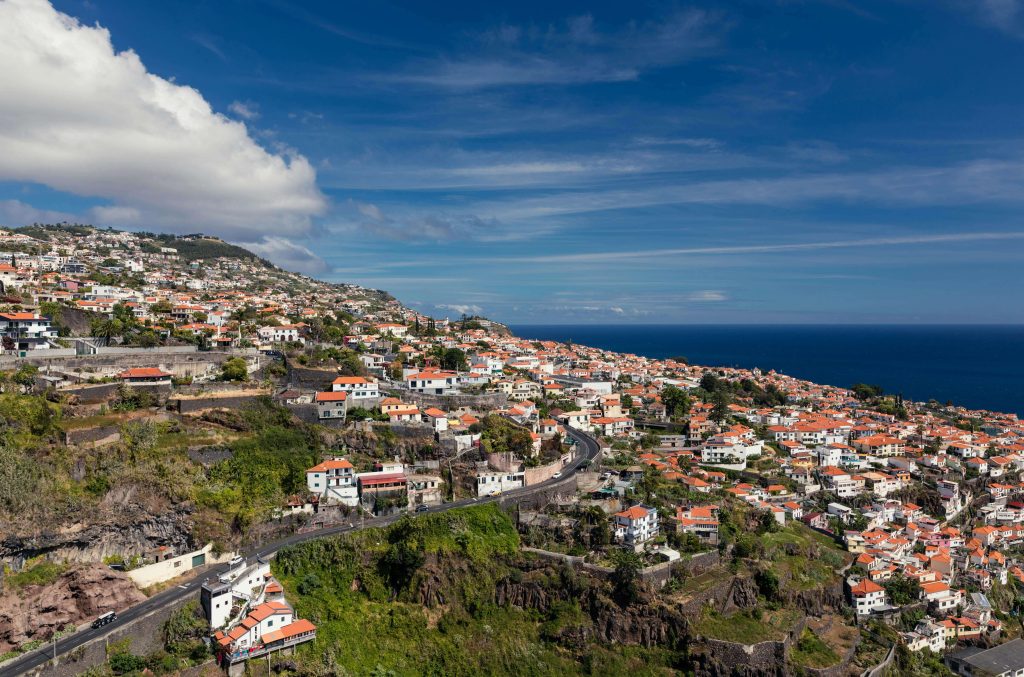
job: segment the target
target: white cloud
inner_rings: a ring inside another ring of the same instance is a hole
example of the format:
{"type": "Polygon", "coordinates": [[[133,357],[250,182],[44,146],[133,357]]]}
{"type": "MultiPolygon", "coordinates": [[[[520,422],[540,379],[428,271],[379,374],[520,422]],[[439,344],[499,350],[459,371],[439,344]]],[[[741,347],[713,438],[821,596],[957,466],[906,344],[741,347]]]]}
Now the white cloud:
{"type": "Polygon", "coordinates": [[[698,302],[720,302],[728,300],[727,296],[724,292],[715,290],[700,290],[702,291],[693,292],[687,297],[689,301],[698,302]]]}
{"type": "Polygon", "coordinates": [[[258,105],[250,101],[234,101],[228,106],[228,110],[238,116],[247,120],[252,120],[257,119],[260,115],[258,105]]]}
{"type": "Polygon", "coordinates": [[[479,315],[483,310],[481,306],[473,304],[439,304],[434,307],[441,310],[450,310],[461,315],[479,315]]]}
{"type": "Polygon", "coordinates": [[[94,213],[111,225],[212,232],[229,239],[255,239],[270,231],[279,237],[308,233],[311,217],[324,211],[327,202],[316,186],[315,172],[304,156],[269,153],[249,136],[245,125],[214,112],[199,92],[148,72],[135,52],[115,52],[109,32],[100,26],[82,26],[77,20],[56,11],[46,0],[0,0],[0,176],[0,180],[35,182],[78,195],[103,198],[111,203],[94,213]]]}
{"type": "Polygon", "coordinates": [[[26,203],[16,200],[0,200],[0,225],[15,227],[37,223],[75,222],[79,220],[75,215],[58,211],[38,209],[26,203]]]}
{"type": "Polygon", "coordinates": [[[269,260],[287,270],[295,271],[312,275],[316,275],[329,271],[330,267],[323,259],[308,248],[281,237],[268,236],[257,242],[244,242],[239,244],[260,256],[269,260]]]}
{"type": "Polygon", "coordinates": [[[666,258],[693,255],[742,255],[869,247],[889,247],[894,246],[969,242],[976,241],[1024,241],[1024,231],[1012,232],[972,232],[883,237],[851,240],[724,246],[719,246],[604,252],[594,252],[516,257],[489,257],[488,262],[511,263],[598,263],[635,260],[645,261],[662,260],[666,258]]]}

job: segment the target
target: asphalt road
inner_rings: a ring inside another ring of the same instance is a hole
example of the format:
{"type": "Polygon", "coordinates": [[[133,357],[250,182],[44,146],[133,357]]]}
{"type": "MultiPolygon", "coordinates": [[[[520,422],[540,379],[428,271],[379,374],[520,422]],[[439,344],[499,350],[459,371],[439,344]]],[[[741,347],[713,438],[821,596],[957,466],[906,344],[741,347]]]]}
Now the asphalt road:
{"type": "MultiPolygon", "coordinates": [[[[227,571],[227,564],[222,564],[207,569],[202,576],[165,590],[136,605],[119,612],[116,620],[98,629],[89,628],[59,640],[56,644],[56,655],[61,656],[88,642],[104,636],[140,617],[198,593],[204,581],[227,571]]],[[[470,505],[526,497],[568,481],[586,464],[594,460],[600,451],[598,442],[587,434],[567,428],[569,436],[577,441],[577,452],[571,462],[560,472],[562,477],[493,497],[465,499],[432,507],[426,513],[436,513],[470,505]]],[[[282,548],[302,542],[360,529],[385,526],[401,518],[404,514],[368,519],[355,526],[340,525],[311,532],[297,533],[263,545],[243,554],[246,558],[270,556],[282,548]]],[[[35,669],[52,660],[54,653],[53,642],[35,651],[30,652],[0,667],[0,677],[14,677],[35,669]]]]}

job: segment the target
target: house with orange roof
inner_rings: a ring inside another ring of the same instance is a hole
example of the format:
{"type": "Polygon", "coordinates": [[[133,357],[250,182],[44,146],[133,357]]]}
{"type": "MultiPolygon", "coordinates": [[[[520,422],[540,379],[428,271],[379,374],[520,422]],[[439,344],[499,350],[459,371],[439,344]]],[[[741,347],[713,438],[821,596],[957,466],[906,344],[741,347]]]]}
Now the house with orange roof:
{"type": "Polygon", "coordinates": [[[656,508],[638,504],[613,515],[613,527],[615,540],[624,545],[638,549],[645,543],[658,535],[660,527],[656,508]]]}
{"type": "Polygon", "coordinates": [[[315,393],[314,400],[317,407],[318,417],[321,421],[329,420],[344,421],[346,417],[347,413],[349,395],[345,392],[324,391],[315,393]]]}
{"type": "Polygon", "coordinates": [[[362,406],[366,407],[375,405],[380,396],[379,385],[377,381],[360,376],[338,376],[332,383],[331,390],[335,392],[344,392],[348,394],[354,406],[362,406]]]}
{"type": "Polygon", "coordinates": [[[887,605],[886,598],[886,594],[884,588],[868,579],[864,578],[850,586],[850,593],[855,609],[856,615],[861,616],[869,615],[873,610],[882,608],[887,605]]]}
{"type": "Polygon", "coordinates": [[[344,458],[331,458],[306,470],[307,489],[311,494],[320,497],[321,502],[337,502],[345,505],[354,506],[358,501],[358,492],[356,487],[354,467],[351,462],[344,458]]]}
{"type": "Polygon", "coordinates": [[[134,386],[171,385],[172,381],[172,374],[161,369],[157,368],[130,368],[119,373],[116,377],[126,384],[134,386]]]}

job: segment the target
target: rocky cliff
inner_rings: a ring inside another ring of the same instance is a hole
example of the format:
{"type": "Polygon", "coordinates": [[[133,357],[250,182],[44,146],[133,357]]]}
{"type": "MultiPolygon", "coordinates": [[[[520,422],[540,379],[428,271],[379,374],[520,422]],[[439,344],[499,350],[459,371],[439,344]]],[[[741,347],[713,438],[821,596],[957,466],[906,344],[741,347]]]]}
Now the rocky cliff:
{"type": "Polygon", "coordinates": [[[111,571],[106,565],[74,565],[51,584],[30,586],[17,590],[5,590],[0,596],[0,654],[34,640],[46,640],[59,630],[93,621],[96,616],[111,610],[121,610],[146,599],[124,572],[111,571]]]}
{"type": "Polygon", "coordinates": [[[42,555],[56,562],[97,562],[108,556],[115,555],[125,556],[145,555],[162,546],[176,552],[187,552],[195,549],[189,508],[183,505],[156,512],[126,496],[125,502],[103,505],[103,515],[92,515],[88,523],[78,523],[63,527],[39,525],[32,532],[24,529],[19,533],[5,535],[0,544],[0,561],[18,570],[26,560],[42,555]]]}

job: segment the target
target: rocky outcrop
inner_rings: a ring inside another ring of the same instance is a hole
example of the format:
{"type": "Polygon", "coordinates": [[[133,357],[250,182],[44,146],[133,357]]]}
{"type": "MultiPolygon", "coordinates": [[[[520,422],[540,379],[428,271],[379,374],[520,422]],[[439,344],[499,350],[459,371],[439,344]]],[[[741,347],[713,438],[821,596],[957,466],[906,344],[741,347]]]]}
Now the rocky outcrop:
{"type": "Polygon", "coordinates": [[[68,627],[81,625],[110,610],[122,610],[145,599],[125,573],[114,571],[103,565],[94,564],[86,566],[75,566],[66,571],[52,584],[40,586],[29,586],[18,591],[6,590],[0,597],[0,654],[37,639],[46,640],[56,632],[68,627]]]}
{"type": "Polygon", "coordinates": [[[152,512],[127,496],[114,496],[112,491],[104,501],[102,519],[86,524],[76,524],[63,528],[41,526],[33,533],[8,534],[0,543],[0,561],[18,571],[26,560],[40,556],[56,561],[80,562],[85,563],[102,561],[104,557],[119,555],[127,557],[138,555],[143,556],[162,546],[174,552],[188,552],[195,549],[189,507],[180,506],[164,511],[152,512]]]}

